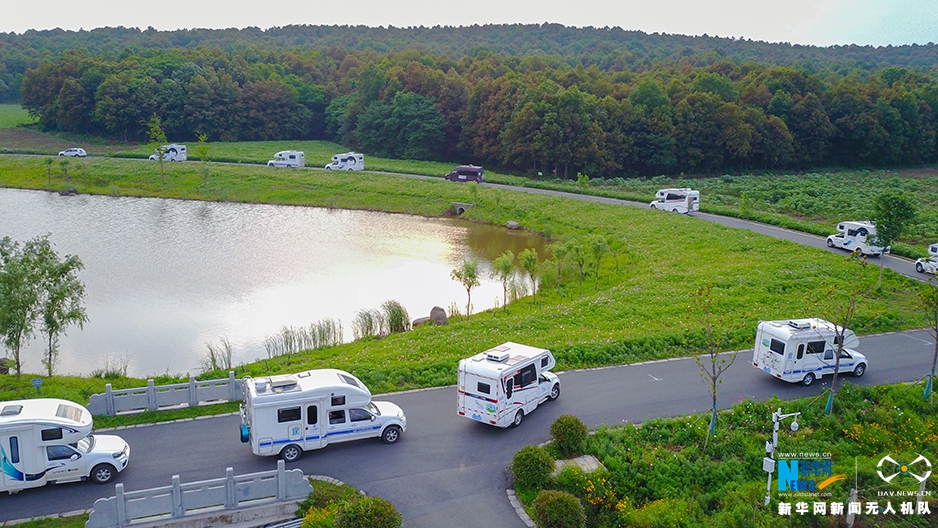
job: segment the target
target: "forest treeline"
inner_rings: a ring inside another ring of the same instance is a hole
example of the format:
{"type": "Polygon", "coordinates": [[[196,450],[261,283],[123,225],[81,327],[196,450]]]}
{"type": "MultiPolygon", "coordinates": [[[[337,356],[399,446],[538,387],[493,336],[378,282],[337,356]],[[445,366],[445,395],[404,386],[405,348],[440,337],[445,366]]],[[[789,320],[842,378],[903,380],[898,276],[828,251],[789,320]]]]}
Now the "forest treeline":
{"type": "Polygon", "coordinates": [[[34,32],[0,35],[0,61],[9,61],[11,41],[31,50],[44,38],[50,45],[44,58],[25,70],[19,81],[22,105],[39,118],[44,129],[144,140],[149,118],[158,114],[171,140],[190,140],[202,132],[212,140],[331,139],[377,156],[481,163],[521,172],[552,171],[572,179],[578,171],[600,177],[815,167],[821,165],[868,166],[914,166],[937,161],[938,75],[935,46],[821,48],[714,38],[654,35],[618,30],[538,25],[400,29],[296,26],[271,30],[201,30],[166,32],[114,29],[85,32],[34,32]]]}

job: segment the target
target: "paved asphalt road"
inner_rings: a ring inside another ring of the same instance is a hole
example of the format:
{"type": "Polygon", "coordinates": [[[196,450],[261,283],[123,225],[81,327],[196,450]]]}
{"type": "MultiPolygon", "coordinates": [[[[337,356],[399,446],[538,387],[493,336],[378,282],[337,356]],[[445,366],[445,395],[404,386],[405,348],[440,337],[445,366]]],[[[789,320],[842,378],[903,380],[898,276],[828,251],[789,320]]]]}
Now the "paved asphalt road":
{"type": "MultiPolygon", "coordinates": [[[[562,414],[575,414],[591,428],[646,420],[652,417],[702,412],[708,408],[708,392],[692,359],[686,358],[615,367],[562,373],[562,394],[556,402],[549,402],[525,418],[520,428],[503,430],[476,423],[456,415],[454,386],[378,397],[398,403],[408,415],[408,430],[397,445],[383,445],[378,439],[331,445],[324,449],[305,453],[301,460],[287,467],[301,467],[306,474],[323,474],[343,480],[369,494],[389,498],[403,515],[406,528],[475,527],[524,527],[506,500],[507,466],[520,447],[548,440],[551,421],[562,414]]],[[[232,416],[130,429],[119,432],[133,446],[130,467],[118,477],[128,491],[168,485],[174,473],[187,482],[224,476],[226,466],[238,474],[275,469],[275,458],[254,456],[238,437],[238,417],[232,416]]],[[[862,337],[858,349],[869,357],[869,372],[862,378],[843,377],[850,383],[876,384],[918,380],[928,372],[934,348],[928,333],[922,330],[862,337]]],[[[24,491],[14,495],[0,495],[0,521],[92,507],[95,498],[113,495],[113,486],[76,483],[24,491]]],[[[724,407],[741,398],[766,399],[776,394],[785,399],[821,393],[825,388],[820,382],[809,388],[781,382],[751,367],[751,351],[743,351],[725,375],[719,400],[724,407]]],[[[766,416],[766,429],[770,428],[770,416],[766,416]]]]}
{"type": "MultiPolygon", "coordinates": [[[[455,415],[455,389],[451,387],[387,395],[408,413],[408,429],[399,444],[388,446],[377,440],[339,444],[305,454],[301,460],[288,467],[300,467],[306,473],[333,476],[367,492],[391,500],[402,514],[407,528],[475,527],[524,527],[507,502],[508,475],[506,467],[521,446],[548,440],[551,421],[562,414],[575,414],[591,428],[703,411],[709,407],[707,389],[692,359],[679,359],[561,374],[562,396],[526,417],[520,428],[503,430],[479,424],[455,415]]],[[[237,417],[232,416],[130,429],[119,431],[132,447],[131,464],[117,479],[128,491],[168,485],[175,473],[185,482],[222,477],[229,466],[238,474],[275,469],[275,459],[254,456],[239,440],[237,417]]],[[[846,375],[848,382],[875,384],[918,380],[928,372],[934,350],[931,338],[924,330],[863,337],[859,348],[870,360],[868,373],[857,381],[846,375]]],[[[16,495],[0,495],[0,521],[90,508],[96,498],[112,496],[114,487],[79,483],[23,491],[16,495]]],[[[751,351],[744,351],[723,378],[720,401],[723,407],[740,398],[766,399],[775,394],[784,399],[822,393],[825,384],[803,387],[775,380],[751,367],[751,351]]],[[[825,239],[774,227],[696,212],[695,217],[825,249],[825,239]]],[[[887,256],[886,265],[900,273],[921,279],[909,261],[887,256]]],[[[642,203],[557,192],[584,200],[648,207],[642,203]]],[[[538,189],[512,188],[526,192],[549,193],[538,189]]]]}

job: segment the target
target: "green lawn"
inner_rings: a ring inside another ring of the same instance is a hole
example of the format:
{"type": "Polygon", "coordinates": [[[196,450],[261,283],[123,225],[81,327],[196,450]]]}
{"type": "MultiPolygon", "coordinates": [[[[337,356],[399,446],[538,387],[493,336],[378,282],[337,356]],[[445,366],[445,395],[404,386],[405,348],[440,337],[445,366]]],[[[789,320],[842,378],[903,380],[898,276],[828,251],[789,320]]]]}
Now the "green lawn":
{"type": "Polygon", "coordinates": [[[15,104],[0,104],[0,129],[5,129],[14,128],[22,125],[35,123],[37,121],[29,116],[28,112],[20,106],[15,104]]]}

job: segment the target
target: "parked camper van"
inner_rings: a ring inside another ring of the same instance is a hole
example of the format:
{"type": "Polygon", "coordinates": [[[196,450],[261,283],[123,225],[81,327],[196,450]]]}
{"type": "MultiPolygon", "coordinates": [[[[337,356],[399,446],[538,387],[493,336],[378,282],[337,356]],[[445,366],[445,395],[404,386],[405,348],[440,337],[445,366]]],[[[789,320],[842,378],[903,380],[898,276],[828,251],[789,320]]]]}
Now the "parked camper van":
{"type": "Polygon", "coordinates": [[[131,449],[119,435],[90,435],[93,424],[91,413],[81,405],[61,399],[31,399],[0,402],[0,486],[0,490],[14,493],[27,488],[39,487],[51,482],[60,483],[89,479],[97,483],[107,483],[128,464],[131,449]]]}
{"type": "Polygon", "coordinates": [[[530,413],[546,400],[556,400],[560,394],[560,382],[558,376],[549,371],[556,365],[552,353],[548,350],[510,342],[503,344],[460,361],[458,371],[457,411],[459,415],[487,424],[505,428],[520,425],[525,415],[530,413]]]}
{"type": "Polygon", "coordinates": [[[299,168],[305,166],[305,155],[303,151],[288,150],[290,151],[281,151],[276,153],[273,160],[268,161],[267,165],[271,167],[290,168],[299,168]]]}
{"type": "Polygon", "coordinates": [[[938,243],[932,244],[928,247],[929,257],[924,259],[922,258],[917,259],[915,263],[915,268],[917,272],[922,273],[926,272],[932,274],[938,274],[938,243]]]}
{"type": "Polygon", "coordinates": [[[827,237],[827,246],[843,249],[853,252],[859,249],[862,254],[867,255],[882,255],[884,248],[873,245],[870,239],[876,233],[876,229],[873,223],[868,221],[845,221],[839,223],[837,226],[838,233],[827,237]]]}
{"type": "Polygon", "coordinates": [[[483,182],[485,181],[484,169],[480,166],[476,166],[469,164],[471,165],[462,165],[458,166],[449,173],[445,175],[445,180],[460,182],[466,182],[470,181],[483,182]]]}
{"type": "Polygon", "coordinates": [[[650,208],[660,210],[685,214],[691,212],[699,211],[699,192],[688,188],[669,188],[659,190],[656,194],[656,200],[650,203],[650,208]]]}
{"type": "Polygon", "coordinates": [[[389,444],[395,443],[406,429],[406,419],[402,410],[392,402],[372,401],[369,389],[354,376],[345,371],[333,369],[317,369],[294,374],[272,376],[255,379],[249,377],[243,379],[245,399],[241,406],[241,441],[251,444],[253,453],[259,455],[279,455],[287,462],[298,460],[304,451],[321,448],[331,443],[377,437],[389,444]]]}
{"type": "Polygon", "coordinates": [[[355,171],[364,170],[364,158],[363,154],[351,152],[333,155],[331,159],[331,163],[323,167],[327,170],[342,170],[355,171]]]}
{"type": "MultiPolygon", "coordinates": [[[[823,376],[833,374],[835,365],[835,354],[837,350],[835,327],[833,323],[817,318],[759,322],[758,326],[753,355],[753,366],[782,380],[807,386],[823,376]]],[[[860,343],[854,332],[847,329],[843,331],[844,341],[840,359],[840,373],[852,372],[855,377],[860,377],[865,373],[868,363],[866,356],[852,349],[860,343]]]]}
{"type": "MultiPolygon", "coordinates": [[[[186,146],[181,144],[170,144],[162,146],[163,154],[163,161],[177,161],[175,162],[187,161],[187,153],[186,146]]],[[[157,153],[149,156],[149,161],[157,161],[159,157],[159,150],[157,153]]]]}

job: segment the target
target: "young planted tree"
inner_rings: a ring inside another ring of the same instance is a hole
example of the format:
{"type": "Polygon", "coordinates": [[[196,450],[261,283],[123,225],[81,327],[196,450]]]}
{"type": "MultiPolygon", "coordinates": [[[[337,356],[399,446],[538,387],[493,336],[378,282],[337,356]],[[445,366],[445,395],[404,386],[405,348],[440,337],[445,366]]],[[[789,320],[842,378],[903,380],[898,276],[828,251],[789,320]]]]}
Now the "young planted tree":
{"type": "Polygon", "coordinates": [[[833,415],[833,404],[837,391],[837,384],[840,373],[840,360],[844,347],[846,330],[848,330],[854,319],[860,299],[867,293],[867,285],[864,279],[866,261],[857,258],[856,252],[847,258],[861,266],[846,279],[846,285],[842,283],[835,283],[817,293],[822,297],[815,301],[821,307],[825,318],[833,324],[836,348],[834,369],[828,401],[825,408],[825,413],[833,415]]]}
{"type": "MultiPolygon", "coordinates": [[[[891,246],[903,233],[908,225],[914,221],[916,214],[914,202],[901,192],[893,191],[885,191],[874,198],[871,220],[876,228],[876,232],[871,241],[876,245],[885,248],[891,246]]],[[[881,289],[886,249],[884,249],[884,253],[880,258],[880,269],[877,289],[881,289]]]]}
{"type": "Polygon", "coordinates": [[[69,160],[65,158],[62,158],[59,163],[63,171],[65,181],[68,182],[68,170],[69,160]]]}
{"type": "Polygon", "coordinates": [[[559,291],[562,285],[563,268],[567,257],[567,248],[565,242],[560,241],[549,244],[547,247],[548,251],[552,254],[557,273],[557,285],[559,291]]]}
{"type": "Polygon", "coordinates": [[[196,132],[198,142],[195,147],[195,152],[200,160],[201,170],[203,185],[207,185],[210,172],[208,164],[210,153],[210,146],[207,140],[207,134],[200,132],[196,132]]]}
{"type": "Polygon", "coordinates": [[[41,329],[47,340],[47,354],[43,361],[47,369],[48,376],[52,376],[58,355],[58,337],[66,332],[69,326],[76,324],[81,328],[88,319],[86,311],[81,302],[85,292],[84,284],[78,279],[77,274],[84,266],[77,256],[67,255],[61,260],[46,237],[34,241],[32,249],[38,261],[41,329]]]}
{"type": "Polygon", "coordinates": [[[148,136],[150,140],[149,145],[156,153],[159,164],[162,184],[165,185],[164,162],[163,158],[166,151],[167,138],[162,126],[160,118],[154,113],[148,123],[148,136]]]}
{"type": "Polygon", "coordinates": [[[519,254],[519,260],[521,267],[529,276],[532,283],[532,288],[533,300],[536,305],[536,297],[540,266],[537,251],[533,248],[527,248],[519,254]]]}
{"type": "Polygon", "coordinates": [[[731,324],[723,314],[714,313],[712,287],[708,285],[697,290],[693,295],[694,307],[699,315],[703,332],[702,341],[698,346],[704,351],[695,355],[695,362],[700,369],[700,375],[707,384],[712,404],[709,431],[704,447],[706,449],[710,437],[715,435],[717,416],[718,387],[722,383],[721,376],[735,362],[738,352],[733,352],[729,354],[720,354],[730,340],[730,335],[735,325],[731,324]]]}
{"type": "Polygon", "coordinates": [[[935,344],[935,349],[931,368],[925,388],[924,394],[924,398],[931,401],[936,371],[936,366],[938,366],[938,286],[933,279],[920,291],[920,303],[927,325],[928,330],[935,344]]]}
{"type": "Polygon", "coordinates": [[[602,236],[598,234],[591,234],[588,239],[589,252],[592,260],[595,264],[596,274],[596,288],[598,291],[599,285],[601,259],[608,254],[610,250],[607,240],[602,236]]]}
{"type": "Polygon", "coordinates": [[[455,280],[461,283],[467,292],[467,305],[466,316],[471,315],[471,289],[480,285],[478,266],[478,261],[474,259],[465,259],[460,267],[451,271],[451,277],[455,280]]]}
{"type": "Polygon", "coordinates": [[[27,255],[25,248],[8,237],[4,237],[0,242],[0,336],[4,345],[12,356],[18,377],[22,372],[21,349],[34,334],[34,326],[39,307],[39,290],[36,270],[27,255]]]}
{"type": "Polygon", "coordinates": [[[579,273],[579,285],[581,288],[584,276],[584,270],[588,257],[588,252],[579,238],[573,237],[565,242],[565,244],[567,257],[578,267],[579,273]]]}
{"type": "Polygon", "coordinates": [[[514,261],[515,256],[512,251],[507,250],[493,261],[492,277],[499,281],[503,286],[503,307],[507,312],[507,301],[508,285],[512,278],[515,272],[514,261]]]}
{"type": "Polygon", "coordinates": [[[49,185],[51,186],[52,182],[51,181],[51,169],[54,162],[54,158],[46,158],[42,161],[47,167],[47,173],[49,185]]]}

